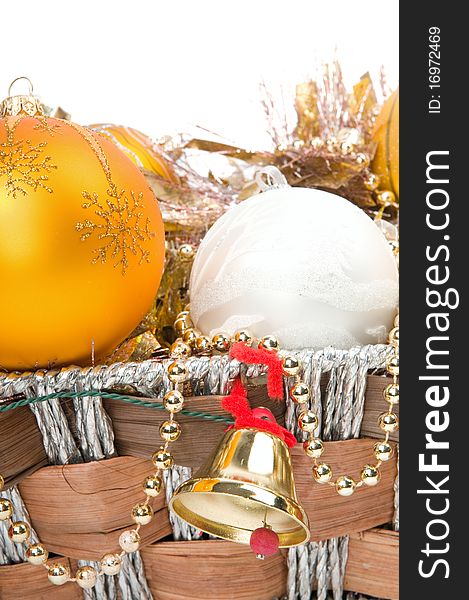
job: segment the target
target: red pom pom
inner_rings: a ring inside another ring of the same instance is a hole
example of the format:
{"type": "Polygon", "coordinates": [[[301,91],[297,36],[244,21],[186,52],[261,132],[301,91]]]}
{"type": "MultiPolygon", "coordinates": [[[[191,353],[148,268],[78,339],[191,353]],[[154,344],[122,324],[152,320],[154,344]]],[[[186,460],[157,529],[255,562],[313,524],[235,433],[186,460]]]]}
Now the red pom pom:
{"type": "Polygon", "coordinates": [[[256,555],[267,556],[273,555],[278,551],[279,545],[279,537],[271,528],[265,527],[260,527],[251,533],[250,543],[251,549],[256,555]]]}

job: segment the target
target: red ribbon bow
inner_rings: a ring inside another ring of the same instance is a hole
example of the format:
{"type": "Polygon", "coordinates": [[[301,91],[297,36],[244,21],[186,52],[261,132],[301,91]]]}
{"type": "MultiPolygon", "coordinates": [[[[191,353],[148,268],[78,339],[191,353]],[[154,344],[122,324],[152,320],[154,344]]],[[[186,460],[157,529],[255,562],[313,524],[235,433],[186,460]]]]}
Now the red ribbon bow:
{"type": "MultiPolygon", "coordinates": [[[[290,448],[296,444],[296,439],[293,434],[276,422],[273,414],[267,409],[251,409],[248,402],[246,390],[239,375],[235,380],[231,393],[222,400],[222,407],[236,418],[234,426],[237,429],[250,427],[269,432],[281,438],[290,448]]],[[[233,345],[230,355],[238,360],[247,364],[263,364],[268,367],[267,386],[269,397],[277,399],[283,398],[283,373],[281,360],[275,352],[261,348],[257,349],[249,347],[240,341],[233,345]]]]}

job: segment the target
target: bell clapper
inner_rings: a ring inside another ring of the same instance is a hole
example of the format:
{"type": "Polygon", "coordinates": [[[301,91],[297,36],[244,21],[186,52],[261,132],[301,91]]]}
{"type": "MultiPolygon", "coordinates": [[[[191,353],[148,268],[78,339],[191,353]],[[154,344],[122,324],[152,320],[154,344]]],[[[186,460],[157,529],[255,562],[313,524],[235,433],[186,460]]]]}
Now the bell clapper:
{"type": "Polygon", "coordinates": [[[279,546],[279,536],[273,531],[272,526],[268,524],[266,520],[267,516],[267,509],[266,509],[263,526],[255,529],[251,535],[250,542],[251,548],[255,554],[257,559],[264,560],[266,556],[271,556],[277,553],[279,546]]]}

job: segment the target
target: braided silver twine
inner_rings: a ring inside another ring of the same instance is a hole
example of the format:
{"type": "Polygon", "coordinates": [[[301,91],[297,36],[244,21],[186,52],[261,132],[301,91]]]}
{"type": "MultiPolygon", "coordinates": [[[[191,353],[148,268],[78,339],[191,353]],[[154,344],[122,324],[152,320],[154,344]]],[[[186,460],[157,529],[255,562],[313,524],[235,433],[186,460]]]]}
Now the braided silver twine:
{"type": "MultiPolygon", "coordinates": [[[[359,436],[364,407],[367,372],[384,368],[387,359],[392,353],[392,348],[385,345],[369,345],[345,351],[330,347],[317,351],[307,350],[295,353],[300,358],[304,368],[303,379],[311,388],[311,408],[317,413],[320,420],[318,431],[324,440],[333,440],[355,438],[359,436]],[[320,380],[324,373],[331,373],[325,396],[321,398],[320,380]]],[[[75,367],[21,374],[12,373],[0,376],[0,398],[21,394],[29,398],[54,392],[92,390],[110,390],[125,386],[147,397],[161,398],[171,387],[166,370],[169,361],[150,360],[139,363],[117,363],[112,365],[83,368],[75,367]]],[[[75,440],[60,402],[56,399],[31,405],[43,438],[44,446],[51,465],[104,459],[115,455],[112,425],[99,397],[89,397],[73,400],[77,432],[75,440]]],[[[309,600],[312,596],[312,584],[316,582],[318,600],[326,600],[330,587],[334,600],[342,599],[344,575],[348,549],[348,536],[310,543],[288,550],[288,600],[309,600]]],[[[266,373],[263,365],[242,365],[226,356],[191,358],[187,359],[188,381],[192,388],[192,395],[224,395],[228,393],[231,381],[239,374],[246,378],[254,378],[266,373]]],[[[119,576],[101,578],[94,590],[83,591],[87,600],[114,600],[119,595],[125,600],[151,600],[152,596],[147,583],[140,554],[137,552],[126,556],[119,576]]],[[[14,545],[3,535],[0,539],[0,562],[6,564],[24,560],[21,548],[14,545]]],[[[168,499],[178,485],[191,476],[191,469],[176,465],[165,477],[166,491],[168,499]]],[[[172,515],[170,517],[175,539],[191,540],[199,538],[201,533],[172,515]]],[[[304,434],[296,428],[297,407],[287,400],[286,418],[287,427],[302,441],[304,434]]],[[[28,515],[16,488],[11,488],[8,493],[15,494],[14,503],[21,517],[28,515]]],[[[398,485],[396,481],[396,516],[393,523],[398,524],[398,485]]],[[[81,565],[95,563],[80,561],[81,565]]]]}

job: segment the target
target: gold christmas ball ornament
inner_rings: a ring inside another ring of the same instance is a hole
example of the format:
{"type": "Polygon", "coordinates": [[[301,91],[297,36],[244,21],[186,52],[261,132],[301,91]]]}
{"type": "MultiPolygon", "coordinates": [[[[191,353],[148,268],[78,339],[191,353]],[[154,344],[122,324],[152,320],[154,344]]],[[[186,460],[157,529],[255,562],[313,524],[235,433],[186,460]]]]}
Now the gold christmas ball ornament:
{"type": "Polygon", "coordinates": [[[70,577],[70,572],[69,567],[60,563],[54,563],[48,566],[48,578],[51,584],[59,586],[63,585],[69,581],[70,577]]]}
{"type": "Polygon", "coordinates": [[[181,426],[175,421],[169,421],[169,420],[162,423],[160,427],[160,435],[164,441],[174,442],[180,437],[181,431],[181,426]]]}
{"type": "Polygon", "coordinates": [[[13,513],[13,508],[11,502],[6,498],[0,498],[0,520],[5,520],[10,519],[13,513]]]}
{"type": "Polygon", "coordinates": [[[346,475],[343,475],[338,478],[335,484],[335,487],[338,494],[342,496],[348,496],[352,495],[356,488],[356,484],[354,480],[350,477],[346,475]]]}
{"type": "Polygon", "coordinates": [[[140,536],[138,532],[134,530],[127,530],[122,533],[119,538],[119,545],[125,552],[130,553],[137,551],[140,545],[140,536]]]}
{"type": "Polygon", "coordinates": [[[365,485],[370,486],[374,486],[378,484],[381,478],[381,474],[378,468],[372,465],[366,464],[361,472],[361,479],[365,485]]]}
{"type": "Polygon", "coordinates": [[[174,462],[172,455],[166,450],[163,447],[153,453],[152,458],[153,463],[157,469],[166,470],[173,466],[174,462]]]}
{"type": "Polygon", "coordinates": [[[11,540],[16,543],[22,543],[29,539],[30,535],[30,528],[27,522],[21,521],[13,521],[8,530],[8,534],[11,540]]]}
{"type": "Polygon", "coordinates": [[[324,463],[320,463],[322,464],[314,465],[312,470],[313,478],[319,483],[325,483],[329,482],[332,478],[332,470],[330,466],[324,463]]]}
{"type": "Polygon", "coordinates": [[[393,448],[389,442],[383,441],[379,441],[374,446],[374,450],[376,458],[381,461],[387,461],[392,457],[393,453],[393,448]]]}
{"type": "Polygon", "coordinates": [[[26,551],[26,557],[29,563],[38,566],[46,563],[48,559],[48,551],[45,546],[40,543],[38,543],[29,546],[26,551]]]}
{"type": "Polygon", "coordinates": [[[104,555],[101,560],[101,568],[104,574],[109,575],[116,575],[120,571],[122,563],[121,557],[117,554],[108,553],[104,555]]]}
{"type": "Polygon", "coordinates": [[[98,575],[96,570],[90,566],[83,566],[77,570],[75,576],[76,582],[80,588],[85,589],[89,589],[93,588],[96,584],[98,575]]]}
{"type": "Polygon", "coordinates": [[[144,525],[148,524],[151,520],[153,516],[153,510],[150,505],[142,503],[133,507],[131,514],[132,517],[135,522],[140,525],[144,525]]]}
{"type": "Polygon", "coordinates": [[[372,138],[377,145],[376,152],[371,167],[373,171],[380,177],[380,182],[382,189],[391,190],[398,200],[399,196],[399,88],[385,102],[375,122],[372,138]]]}
{"type": "Polygon", "coordinates": [[[176,413],[181,411],[183,407],[184,403],[184,397],[179,391],[175,390],[171,390],[165,394],[163,400],[163,404],[166,410],[176,413]]]}
{"type": "Polygon", "coordinates": [[[111,353],[136,327],[151,307],[161,279],[164,257],[164,227],[157,201],[140,171],[115,145],[95,132],[68,121],[44,116],[35,98],[30,96],[37,110],[28,114],[14,102],[5,102],[0,109],[0,264],[2,329],[0,339],[0,367],[9,370],[37,369],[66,364],[84,365],[91,363],[92,347],[97,359],[111,353]]]}
{"type": "Polygon", "coordinates": [[[121,151],[141,170],[152,173],[168,181],[177,182],[178,178],[171,167],[165,160],[152,141],[148,136],[134,128],[111,124],[93,124],[88,127],[98,133],[111,142],[121,151]]]}
{"type": "Polygon", "coordinates": [[[308,440],[303,443],[303,448],[307,456],[314,458],[319,458],[323,454],[324,450],[324,445],[322,441],[318,438],[313,438],[308,440]]]}
{"type": "Polygon", "coordinates": [[[157,476],[148,476],[144,481],[143,485],[143,489],[146,495],[151,496],[149,497],[154,497],[158,496],[161,490],[162,485],[162,481],[161,477],[157,476]]]}

